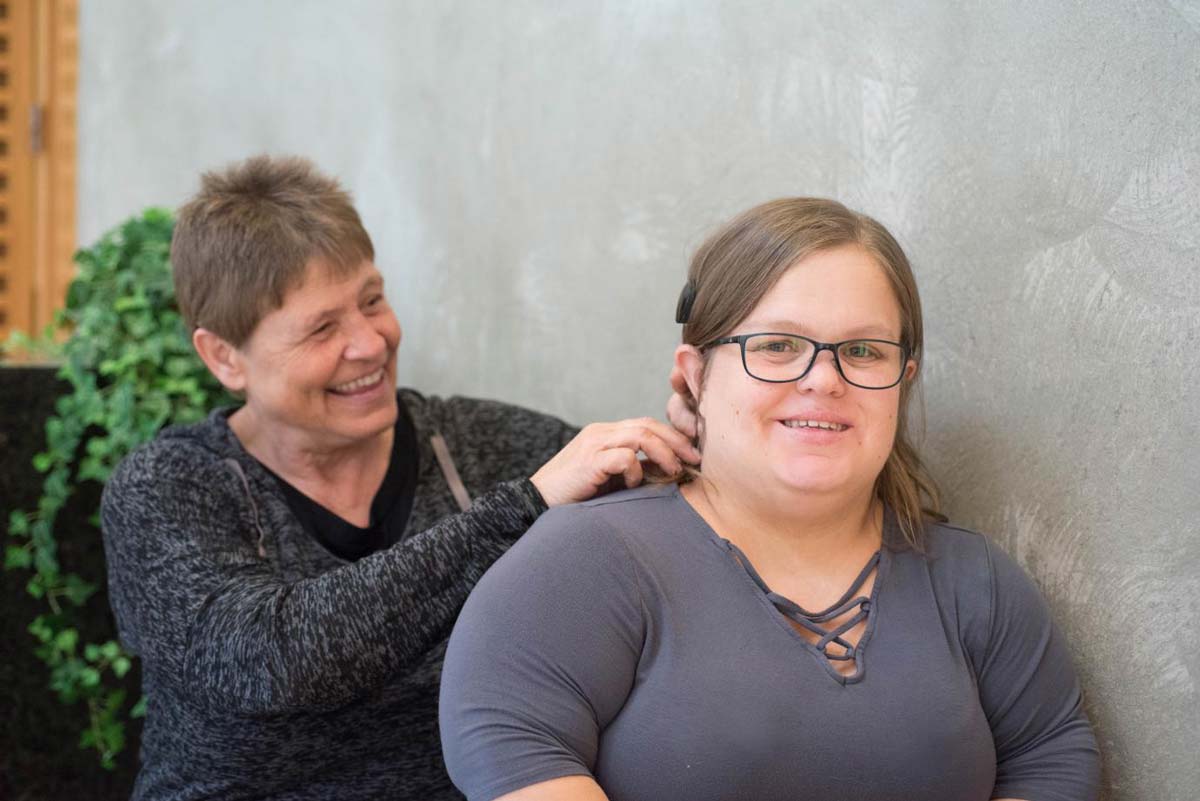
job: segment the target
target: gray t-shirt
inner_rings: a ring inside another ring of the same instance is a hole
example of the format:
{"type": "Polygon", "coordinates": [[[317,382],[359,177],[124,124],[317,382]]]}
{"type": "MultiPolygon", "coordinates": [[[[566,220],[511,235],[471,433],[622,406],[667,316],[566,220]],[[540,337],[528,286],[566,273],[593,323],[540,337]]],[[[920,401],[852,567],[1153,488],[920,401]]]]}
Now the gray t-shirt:
{"type": "Polygon", "coordinates": [[[687,799],[977,801],[1006,796],[1041,801],[1096,799],[1099,758],[1067,650],[1036,588],[1013,561],[978,534],[945,525],[927,526],[925,554],[904,548],[889,517],[854,677],[833,670],[827,658],[794,630],[729,544],[671,486],[644,488],[549,512],[484,577],[469,598],[450,639],[442,681],[440,716],[444,755],[453,781],[474,801],[483,801],[541,781],[571,775],[593,775],[613,801],[687,799]]]}

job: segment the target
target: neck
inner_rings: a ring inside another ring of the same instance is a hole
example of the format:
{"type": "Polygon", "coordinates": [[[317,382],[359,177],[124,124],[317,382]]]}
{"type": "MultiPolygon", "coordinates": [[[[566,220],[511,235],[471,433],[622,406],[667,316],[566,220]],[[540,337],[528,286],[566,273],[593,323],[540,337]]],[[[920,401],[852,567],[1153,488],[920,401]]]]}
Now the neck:
{"type": "Polygon", "coordinates": [[[736,544],[756,566],[771,565],[782,571],[833,571],[847,563],[857,563],[881,546],[883,507],[875,497],[872,487],[848,494],[819,494],[785,491],[782,497],[770,497],[766,494],[730,489],[718,480],[702,477],[698,481],[684,486],[683,495],[718,534],[736,544]]]}
{"type": "Polygon", "coordinates": [[[357,441],[341,443],[322,442],[307,431],[298,430],[262,418],[248,404],[229,416],[229,425],[244,448],[273,472],[312,497],[329,493],[342,496],[342,489],[369,485],[371,498],[379,482],[370,480],[378,473],[381,482],[380,465],[387,469],[395,431],[390,427],[376,435],[357,441]],[[326,492],[309,492],[314,487],[326,488],[326,492]]]}

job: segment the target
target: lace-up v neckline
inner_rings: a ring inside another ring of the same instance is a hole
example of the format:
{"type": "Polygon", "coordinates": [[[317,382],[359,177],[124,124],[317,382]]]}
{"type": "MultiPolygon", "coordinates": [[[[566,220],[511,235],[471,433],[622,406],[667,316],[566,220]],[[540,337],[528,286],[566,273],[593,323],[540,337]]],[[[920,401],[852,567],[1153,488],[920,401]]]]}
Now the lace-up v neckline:
{"type": "Polygon", "coordinates": [[[895,544],[900,541],[894,517],[889,509],[884,507],[880,547],[871,556],[849,587],[838,600],[824,610],[810,612],[784,595],[772,591],[753,566],[746,554],[731,541],[721,536],[677,486],[672,488],[673,497],[686,508],[690,516],[699,521],[712,543],[718,546],[739,566],[742,577],[754,587],[760,600],[778,625],[818,662],[832,679],[843,686],[863,681],[866,671],[865,650],[876,628],[880,590],[887,577],[895,544]],[[846,636],[859,624],[865,624],[857,642],[851,644],[846,636]],[[853,611],[849,619],[831,628],[822,625],[853,611]],[[854,664],[854,671],[843,673],[836,665],[854,664]],[[870,592],[863,595],[861,589],[874,575],[870,592]],[[818,639],[816,643],[810,642],[799,629],[806,631],[818,639]],[[829,652],[830,644],[842,648],[842,653],[829,652]]]}
{"type": "Polygon", "coordinates": [[[875,607],[885,571],[887,548],[883,546],[873,554],[848,588],[838,600],[823,610],[811,612],[785,596],[771,590],[741,549],[729,540],[717,537],[718,541],[727,549],[777,613],[784,618],[781,622],[800,643],[818,657],[826,672],[839,683],[848,684],[861,681],[865,674],[865,650],[876,623],[875,607]],[[865,626],[856,643],[851,643],[845,636],[864,621],[865,626]],[[809,642],[799,631],[792,628],[793,624],[819,638],[816,643],[809,642]],[[843,673],[836,667],[836,663],[854,663],[854,672],[843,673]],[[873,573],[875,577],[870,593],[864,595],[861,590],[873,573]],[[831,628],[823,625],[851,613],[851,617],[831,628]],[[842,652],[830,651],[831,645],[837,646],[842,652]]]}

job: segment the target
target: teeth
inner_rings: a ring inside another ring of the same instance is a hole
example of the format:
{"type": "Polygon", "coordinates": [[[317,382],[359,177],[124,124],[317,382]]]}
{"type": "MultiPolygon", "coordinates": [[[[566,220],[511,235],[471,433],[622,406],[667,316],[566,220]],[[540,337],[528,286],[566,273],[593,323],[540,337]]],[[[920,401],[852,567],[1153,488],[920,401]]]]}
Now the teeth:
{"type": "Polygon", "coordinates": [[[384,371],[382,368],[369,375],[359,379],[332,387],[332,391],[342,393],[352,392],[373,385],[383,378],[384,371]]]}
{"type": "Polygon", "coordinates": [[[810,420],[786,420],[782,422],[786,427],[793,428],[814,428],[835,431],[841,431],[846,429],[845,425],[829,422],[810,420]]]}

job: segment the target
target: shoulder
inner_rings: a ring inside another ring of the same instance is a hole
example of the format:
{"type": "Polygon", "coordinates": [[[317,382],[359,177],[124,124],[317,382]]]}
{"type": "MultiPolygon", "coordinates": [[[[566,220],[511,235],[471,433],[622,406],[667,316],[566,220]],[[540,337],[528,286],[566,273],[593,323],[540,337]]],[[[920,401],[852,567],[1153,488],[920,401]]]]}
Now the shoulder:
{"type": "Polygon", "coordinates": [[[962,635],[977,657],[983,655],[998,632],[1018,619],[1030,624],[1049,620],[1048,608],[1036,584],[1022,566],[991,538],[975,531],[946,523],[933,523],[926,527],[926,550],[922,557],[932,586],[944,607],[953,609],[962,635]]]}
{"type": "Polygon", "coordinates": [[[950,523],[933,521],[927,524],[924,531],[924,551],[921,555],[934,575],[970,579],[985,578],[990,570],[990,556],[991,546],[986,536],[977,531],[950,523]]]}
{"type": "Polygon", "coordinates": [[[442,434],[469,489],[476,491],[496,481],[520,478],[530,475],[562,448],[575,433],[575,429],[552,416],[498,401],[462,397],[438,398],[403,389],[398,392],[398,399],[411,416],[418,440],[425,441],[434,433],[442,434]]]}
{"type": "Polygon", "coordinates": [[[135,448],[123,459],[114,472],[112,480],[121,483],[137,483],[141,481],[160,481],[165,479],[197,477],[201,479],[206,468],[219,462],[219,457],[209,443],[217,434],[217,427],[224,424],[216,422],[212,416],[205,420],[194,424],[172,426],[163,430],[153,439],[135,448]]]}
{"type": "Polygon", "coordinates": [[[106,504],[135,495],[153,495],[180,492],[180,487],[185,486],[211,493],[226,485],[232,486],[236,477],[227,464],[230,459],[248,458],[239,447],[223,416],[223,411],[216,411],[204,420],[193,424],[171,426],[160,432],[154,439],[135,448],[118,465],[106,483],[103,497],[106,504]]]}
{"type": "Polygon", "coordinates": [[[553,530],[562,529],[584,532],[603,532],[617,536],[625,544],[634,547],[663,521],[679,513],[680,500],[674,485],[646,485],[633,489],[614,492],[579,503],[553,507],[539,519],[537,529],[553,530]]]}
{"type": "Polygon", "coordinates": [[[893,563],[909,571],[917,571],[928,576],[928,581],[936,595],[945,602],[953,601],[953,606],[972,620],[988,620],[994,584],[994,554],[997,549],[983,533],[945,522],[928,522],[924,528],[923,551],[900,550],[893,563]]]}
{"type": "Polygon", "coordinates": [[[484,580],[502,580],[519,586],[531,576],[559,576],[577,584],[615,589],[621,587],[635,591],[643,564],[648,557],[643,541],[656,527],[654,522],[667,512],[670,487],[644,487],[616,493],[586,502],[554,507],[545,512],[530,529],[495,565],[484,580]]]}
{"type": "Polygon", "coordinates": [[[536,432],[551,427],[560,427],[565,424],[553,416],[515,405],[494,400],[457,396],[446,398],[423,394],[411,389],[403,388],[398,391],[398,399],[410,413],[418,429],[442,430],[446,428],[536,432]]]}
{"type": "Polygon", "coordinates": [[[664,528],[673,530],[687,526],[688,507],[674,484],[648,484],[634,489],[615,492],[578,504],[561,508],[578,520],[616,533],[629,548],[640,552],[648,541],[659,542],[664,528]]]}
{"type": "Polygon", "coordinates": [[[949,616],[947,624],[958,629],[964,638],[973,642],[985,640],[990,626],[994,580],[992,557],[993,547],[986,536],[977,531],[948,523],[930,521],[924,529],[923,551],[901,550],[894,557],[892,570],[896,573],[898,581],[915,586],[927,586],[935,598],[940,615],[949,616]]]}
{"type": "Polygon", "coordinates": [[[650,570],[661,556],[664,537],[660,536],[664,528],[674,528],[663,524],[678,513],[678,499],[673,486],[648,486],[614,493],[582,503],[553,507],[543,514],[531,528],[497,564],[506,563],[502,569],[550,569],[578,574],[585,582],[601,576],[637,582],[637,577],[650,570]]]}
{"type": "Polygon", "coordinates": [[[992,594],[999,590],[1013,589],[1015,585],[1029,583],[1029,577],[1015,559],[991,538],[977,531],[947,523],[931,523],[925,529],[926,557],[932,574],[976,589],[987,587],[992,594]]]}

